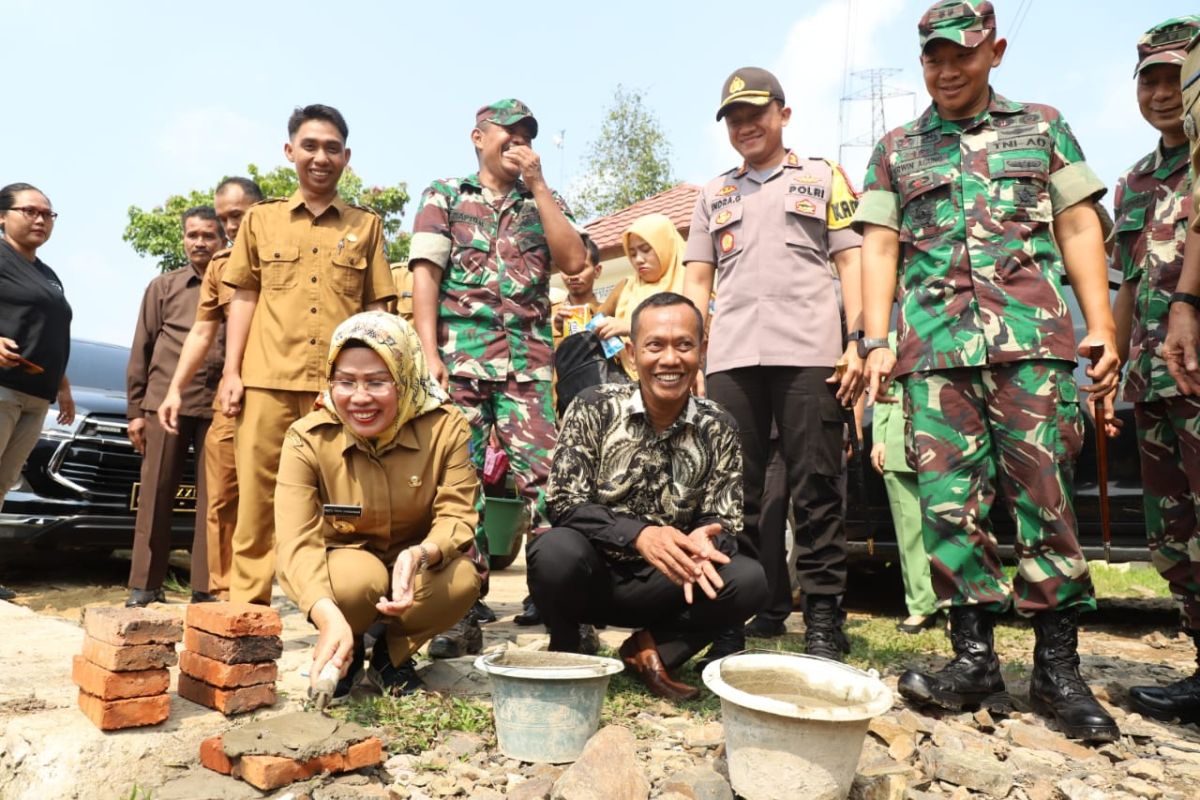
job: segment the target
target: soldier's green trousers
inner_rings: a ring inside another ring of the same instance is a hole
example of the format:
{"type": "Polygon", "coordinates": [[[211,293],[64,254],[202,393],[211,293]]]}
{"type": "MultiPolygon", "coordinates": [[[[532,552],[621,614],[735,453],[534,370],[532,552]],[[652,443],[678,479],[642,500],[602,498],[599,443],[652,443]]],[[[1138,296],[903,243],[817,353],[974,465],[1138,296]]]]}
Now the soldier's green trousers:
{"type": "MultiPolygon", "coordinates": [[[[511,377],[506,381],[487,381],[452,377],[449,386],[451,399],[467,418],[470,426],[470,454],[481,476],[487,444],[493,425],[501,446],[508,456],[518,493],[525,500],[532,513],[532,529],[535,534],[549,528],[545,499],[551,456],[556,437],[550,380],[519,382],[511,377]]],[[[483,529],[483,492],[476,503],[481,517],[475,539],[482,552],[487,552],[483,529]]]]}
{"type": "Polygon", "coordinates": [[[1169,585],[1172,594],[1180,606],[1184,628],[1193,631],[1200,630],[1200,479],[1200,398],[1179,396],[1134,404],[1140,456],[1146,529],[1153,563],[1169,585]]]}
{"type": "Polygon", "coordinates": [[[917,473],[925,542],[939,607],[977,603],[999,613],[1014,602],[1022,616],[1058,608],[1095,609],[1095,600],[1087,564],[1078,543],[1072,493],[1074,461],[1082,445],[1083,423],[1071,363],[1044,360],[908,374],[903,378],[907,459],[917,473]],[[1018,570],[1011,587],[1004,576],[989,515],[999,495],[1015,521],[1018,570]]]}

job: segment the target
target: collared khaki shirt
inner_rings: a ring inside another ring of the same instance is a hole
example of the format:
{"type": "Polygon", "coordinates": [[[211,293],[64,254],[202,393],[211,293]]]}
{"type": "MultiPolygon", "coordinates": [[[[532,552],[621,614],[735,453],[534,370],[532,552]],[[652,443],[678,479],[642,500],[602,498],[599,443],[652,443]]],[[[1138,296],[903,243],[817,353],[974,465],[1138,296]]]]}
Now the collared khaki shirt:
{"type": "Polygon", "coordinates": [[[306,615],[319,599],[334,597],[326,563],[326,551],[331,548],[351,547],[369,550],[391,567],[402,549],[426,541],[438,547],[445,565],[472,545],[478,519],[475,504],[480,485],[468,452],[469,428],[463,413],[449,404],[412,420],[400,430],[396,446],[378,457],[367,452],[326,409],[316,410],[293,424],[286,433],[279,468],[275,498],[278,575],[306,615]]]}
{"type": "Polygon", "coordinates": [[[241,367],[241,378],[246,387],[296,391],[319,391],[323,384],[330,338],[337,325],[375,301],[385,301],[396,296],[389,267],[384,255],[382,223],[376,213],[335,199],[330,207],[314,218],[298,190],[290,198],[269,200],[253,205],[245,216],[222,279],[228,285],[260,293],[241,367]]]}
{"type": "Polygon", "coordinates": [[[413,321],[413,287],[414,279],[413,274],[407,264],[402,264],[391,268],[396,297],[390,307],[391,311],[402,318],[411,325],[413,321]]]}
{"type": "Polygon", "coordinates": [[[235,291],[234,287],[222,281],[232,250],[227,248],[215,254],[206,271],[200,289],[200,297],[196,315],[196,321],[211,321],[224,322],[228,316],[230,303],[235,291]]]}
{"type": "MultiPolygon", "coordinates": [[[[195,320],[202,277],[191,265],[158,276],[151,281],[145,291],[131,348],[127,372],[127,418],[134,419],[142,417],[146,411],[155,411],[164,399],[178,363],[184,342],[195,320]]],[[[223,368],[223,350],[214,342],[200,368],[190,382],[182,387],[180,414],[193,417],[211,418],[212,405],[223,368]]]]}

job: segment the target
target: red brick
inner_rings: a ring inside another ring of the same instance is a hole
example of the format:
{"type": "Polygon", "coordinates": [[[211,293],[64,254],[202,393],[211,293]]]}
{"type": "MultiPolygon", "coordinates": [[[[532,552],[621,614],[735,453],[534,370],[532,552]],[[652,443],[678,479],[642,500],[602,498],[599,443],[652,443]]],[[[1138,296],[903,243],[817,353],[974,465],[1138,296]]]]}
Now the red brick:
{"type": "Polygon", "coordinates": [[[97,607],[84,609],[84,629],[89,636],[113,645],[174,644],[181,640],[183,627],[181,621],[170,614],[143,608],[97,607]]]}
{"type": "Polygon", "coordinates": [[[276,682],[278,675],[278,668],[275,661],[245,664],[225,664],[186,649],[179,654],[180,669],[184,673],[219,688],[234,688],[276,682]]]}
{"type": "Polygon", "coordinates": [[[184,644],[186,649],[200,654],[206,657],[226,664],[257,663],[271,661],[279,657],[282,652],[282,640],[278,636],[229,638],[214,635],[189,626],[184,633],[184,644]]]}
{"type": "Polygon", "coordinates": [[[344,770],[352,770],[375,765],[382,763],[383,759],[382,743],[380,739],[375,736],[350,746],[345,758],[346,764],[344,770]]]}
{"type": "Polygon", "coordinates": [[[203,706],[217,710],[226,715],[233,715],[265,706],[273,705],[276,701],[275,684],[264,684],[234,689],[222,689],[195,679],[182,672],[179,677],[178,688],[178,696],[203,706]]]}
{"type": "Polygon", "coordinates": [[[114,700],[105,700],[80,690],[78,701],[80,709],[100,730],[113,730],[159,724],[169,717],[170,696],[166,694],[137,698],[114,700]]]}
{"type": "Polygon", "coordinates": [[[222,739],[220,735],[203,740],[200,747],[200,761],[202,766],[211,770],[227,775],[231,774],[233,770],[233,763],[224,752],[222,739]]]}
{"type": "Polygon", "coordinates": [[[233,638],[245,636],[279,636],[282,632],[282,624],[279,612],[268,606],[247,603],[216,602],[192,604],[188,606],[185,618],[187,626],[196,628],[222,637],[233,638]]]}
{"type": "Polygon", "coordinates": [[[150,644],[118,646],[85,635],[83,655],[91,663],[108,670],[117,672],[156,669],[172,666],[178,662],[174,644],[150,644]]]}
{"type": "Polygon", "coordinates": [[[87,693],[105,700],[110,700],[149,696],[166,693],[169,685],[169,670],[165,668],[134,671],[114,672],[95,665],[79,654],[73,657],[72,678],[75,684],[87,693]]]}
{"type": "Polygon", "coordinates": [[[275,756],[255,755],[245,755],[236,760],[233,767],[233,776],[241,779],[261,790],[269,791],[303,779],[309,776],[303,764],[292,759],[275,756]]]}

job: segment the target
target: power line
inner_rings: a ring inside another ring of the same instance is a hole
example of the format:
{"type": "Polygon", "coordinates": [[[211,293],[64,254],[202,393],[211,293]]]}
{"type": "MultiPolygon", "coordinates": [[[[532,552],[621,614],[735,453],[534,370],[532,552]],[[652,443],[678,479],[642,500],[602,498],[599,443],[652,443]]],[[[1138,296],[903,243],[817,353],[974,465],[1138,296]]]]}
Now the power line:
{"type": "Polygon", "coordinates": [[[1009,42],[1014,41],[1030,11],[1034,0],[1022,0],[1021,4],[1018,8],[1014,16],[1013,24],[1010,35],[1008,36],[1009,42]]]}

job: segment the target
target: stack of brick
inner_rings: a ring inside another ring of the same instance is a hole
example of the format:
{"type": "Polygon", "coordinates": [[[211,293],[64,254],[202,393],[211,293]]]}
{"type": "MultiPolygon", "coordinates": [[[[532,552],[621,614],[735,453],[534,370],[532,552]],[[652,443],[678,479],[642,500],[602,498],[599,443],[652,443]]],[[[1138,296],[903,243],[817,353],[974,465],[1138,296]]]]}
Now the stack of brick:
{"type": "Polygon", "coordinates": [[[185,616],[184,649],[180,655],[181,672],[178,687],[180,697],[221,712],[227,716],[274,704],[276,700],[277,658],[282,654],[282,625],[278,612],[270,607],[241,603],[200,603],[189,605],[185,616]]]}
{"type": "Polygon", "coordinates": [[[174,645],[180,641],[182,630],[179,620],[167,614],[140,608],[97,608],[86,609],[84,617],[85,638],[82,655],[74,656],[72,674],[74,683],[80,688],[78,703],[84,714],[101,730],[113,730],[159,724],[168,718],[170,705],[168,668],[178,662],[174,645]]]}

